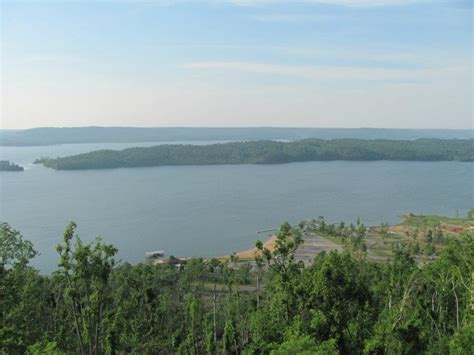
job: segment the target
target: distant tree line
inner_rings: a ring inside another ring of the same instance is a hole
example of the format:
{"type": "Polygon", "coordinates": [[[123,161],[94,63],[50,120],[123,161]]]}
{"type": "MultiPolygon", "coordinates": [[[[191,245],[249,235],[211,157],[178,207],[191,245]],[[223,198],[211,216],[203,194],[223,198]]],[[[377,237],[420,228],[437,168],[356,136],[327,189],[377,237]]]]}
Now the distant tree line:
{"type": "MultiPolygon", "coordinates": [[[[235,256],[228,261],[193,259],[180,268],[143,263],[135,265],[115,262],[117,249],[98,240],[90,244],[83,243],[75,233],[76,224],[71,223],[65,231],[63,241],[57,247],[59,258],[58,269],[50,275],[42,275],[27,263],[37,254],[32,244],[22,238],[19,232],[5,223],[0,225],[0,304],[2,311],[2,326],[0,330],[0,352],[8,354],[28,353],[33,354],[113,354],[117,353],[210,354],[474,354],[474,238],[468,234],[450,241],[439,257],[431,263],[419,266],[407,250],[400,248],[391,261],[383,264],[369,262],[362,256],[335,252],[319,254],[310,265],[305,267],[294,259],[293,253],[301,243],[300,230],[285,223],[278,231],[275,250],[270,251],[257,241],[257,247],[261,252],[253,264],[240,263],[235,256]]],[[[354,227],[354,233],[362,233],[362,223],[354,227]]],[[[340,225],[341,234],[347,228],[340,225]]]]}
{"type": "Polygon", "coordinates": [[[0,130],[0,146],[29,146],[82,143],[157,142],[190,141],[234,141],[257,140],[275,140],[288,139],[295,140],[312,138],[327,139],[341,138],[362,139],[400,139],[407,140],[423,138],[466,139],[473,138],[474,134],[473,129],[392,129],[370,128],[312,128],[268,127],[213,128],[167,127],[154,128],[126,127],[44,127],[21,130],[0,130]]]}
{"type": "Polygon", "coordinates": [[[11,162],[7,160],[0,160],[0,171],[23,171],[24,169],[24,168],[11,162]]]}
{"type": "Polygon", "coordinates": [[[409,161],[474,161],[473,139],[467,140],[456,140],[424,139],[404,141],[400,140],[373,140],[339,139],[331,140],[310,139],[286,143],[274,141],[261,141],[239,142],[198,146],[194,145],[164,145],[142,148],[131,148],[119,151],[111,150],[102,150],[66,157],[51,159],[42,159],[37,161],[48,167],[61,170],[86,169],[101,169],[125,167],[137,167],[179,165],[245,164],[274,164],[294,162],[343,160],[360,161],[388,160],[409,161]]]}

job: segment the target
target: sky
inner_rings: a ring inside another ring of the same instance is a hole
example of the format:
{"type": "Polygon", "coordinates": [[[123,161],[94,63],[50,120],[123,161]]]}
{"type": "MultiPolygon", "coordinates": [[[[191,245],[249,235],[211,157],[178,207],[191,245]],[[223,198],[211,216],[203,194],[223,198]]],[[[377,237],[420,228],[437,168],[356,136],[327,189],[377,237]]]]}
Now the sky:
{"type": "Polygon", "coordinates": [[[151,126],[234,127],[241,126],[431,128],[473,128],[472,51],[473,2],[468,0],[188,0],[28,1],[0,0],[1,108],[0,127],[4,129],[20,129],[36,127],[109,126],[151,126]]]}

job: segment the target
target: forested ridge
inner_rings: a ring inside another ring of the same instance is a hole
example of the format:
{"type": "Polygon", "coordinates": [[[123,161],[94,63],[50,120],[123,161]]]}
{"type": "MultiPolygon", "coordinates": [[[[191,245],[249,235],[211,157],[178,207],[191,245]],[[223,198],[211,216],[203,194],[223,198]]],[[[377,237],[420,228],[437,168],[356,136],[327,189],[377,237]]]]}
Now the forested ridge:
{"type": "Polygon", "coordinates": [[[246,164],[273,164],[294,162],[344,160],[361,161],[387,160],[410,161],[474,161],[473,139],[465,140],[422,139],[414,140],[374,140],[340,139],[328,140],[312,139],[286,143],[274,141],[259,141],[239,142],[198,146],[194,145],[161,145],[143,148],[129,148],[121,151],[109,150],[101,150],[72,156],[53,159],[42,159],[37,161],[48,167],[60,170],[89,169],[101,169],[127,167],[136,167],[178,165],[246,164]]]}
{"type": "MultiPolygon", "coordinates": [[[[286,223],[279,229],[275,249],[270,251],[257,241],[257,247],[262,253],[251,263],[240,263],[235,257],[225,260],[193,258],[180,268],[164,265],[118,263],[114,258],[118,249],[99,240],[85,245],[75,233],[76,225],[72,221],[65,230],[63,240],[57,247],[59,268],[50,275],[42,275],[28,264],[36,253],[32,244],[6,223],[0,225],[0,267],[2,322],[0,333],[0,352],[10,354],[28,353],[71,354],[154,353],[165,354],[391,354],[472,354],[474,349],[474,238],[468,231],[457,238],[448,238],[438,258],[426,264],[417,264],[409,249],[397,247],[392,260],[386,263],[367,262],[363,251],[320,254],[307,267],[294,259],[293,253],[302,242],[301,234],[305,226],[293,227],[286,223]]],[[[358,223],[353,236],[363,239],[365,227],[358,223]]],[[[318,227],[332,233],[338,226],[323,226],[318,227]]]]}
{"type": "Polygon", "coordinates": [[[468,139],[473,137],[473,129],[393,129],[371,128],[307,128],[275,127],[236,127],[232,128],[212,127],[207,128],[187,127],[152,127],[146,128],[136,127],[44,127],[21,130],[6,130],[0,129],[0,146],[33,146],[63,144],[88,143],[149,142],[192,141],[217,141],[267,140],[290,139],[294,140],[312,138],[328,139],[341,138],[364,139],[409,139],[430,138],[453,139],[468,139]]]}

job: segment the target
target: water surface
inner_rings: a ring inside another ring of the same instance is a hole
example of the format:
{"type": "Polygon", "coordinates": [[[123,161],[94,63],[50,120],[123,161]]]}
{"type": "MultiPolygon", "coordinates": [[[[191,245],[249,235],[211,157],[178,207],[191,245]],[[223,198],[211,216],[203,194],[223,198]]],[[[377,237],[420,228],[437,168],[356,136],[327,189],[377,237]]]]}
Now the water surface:
{"type": "Polygon", "coordinates": [[[41,156],[63,156],[102,148],[121,149],[131,146],[149,146],[157,143],[128,144],[84,144],[41,147],[0,147],[2,159],[9,159],[28,168],[23,172],[0,172],[0,220],[8,222],[34,244],[41,254],[33,263],[46,273],[55,268],[59,260],[53,247],[61,240],[63,231],[69,221],[74,220],[78,225],[78,232],[84,241],[90,241],[97,235],[119,247],[119,257],[130,262],[141,262],[146,251],[162,249],[171,254],[180,256],[193,255],[204,256],[224,254],[253,246],[257,230],[272,228],[287,220],[293,223],[323,215],[330,221],[355,221],[359,215],[366,224],[378,224],[384,221],[394,223],[406,212],[449,215],[464,214],[473,204],[473,163],[449,162],[349,162],[343,161],[295,163],[279,165],[195,166],[153,167],[105,170],[57,171],[30,164],[34,159],[41,156]]]}

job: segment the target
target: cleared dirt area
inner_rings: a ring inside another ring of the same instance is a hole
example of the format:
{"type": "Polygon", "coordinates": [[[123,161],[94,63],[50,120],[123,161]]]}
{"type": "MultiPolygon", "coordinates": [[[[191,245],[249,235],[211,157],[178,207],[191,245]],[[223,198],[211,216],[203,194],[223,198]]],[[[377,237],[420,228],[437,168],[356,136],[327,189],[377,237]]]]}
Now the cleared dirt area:
{"type": "MultiPolygon", "coordinates": [[[[343,250],[343,246],[336,244],[329,240],[314,234],[305,233],[303,237],[304,243],[299,247],[295,253],[295,259],[298,261],[302,261],[306,264],[311,263],[315,256],[323,251],[328,252],[335,250],[340,252],[343,250]]],[[[246,250],[233,254],[236,256],[242,261],[249,260],[253,260],[254,258],[260,252],[255,248],[246,250]]],[[[274,235],[264,242],[264,247],[271,251],[275,249],[276,236],[274,235]]],[[[230,255],[221,256],[220,259],[226,259],[230,258],[230,255]]]]}
{"type": "Polygon", "coordinates": [[[445,223],[441,225],[441,229],[444,231],[457,234],[463,232],[466,228],[467,227],[457,225],[449,224],[445,223]]]}
{"type": "Polygon", "coordinates": [[[296,250],[295,255],[295,259],[299,261],[301,260],[306,264],[310,264],[316,255],[324,251],[329,252],[335,250],[342,252],[343,246],[334,243],[322,237],[318,236],[314,234],[305,233],[303,237],[304,243],[296,250]]]}

